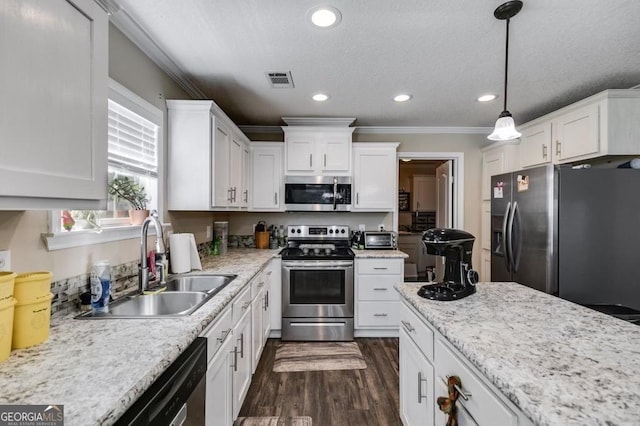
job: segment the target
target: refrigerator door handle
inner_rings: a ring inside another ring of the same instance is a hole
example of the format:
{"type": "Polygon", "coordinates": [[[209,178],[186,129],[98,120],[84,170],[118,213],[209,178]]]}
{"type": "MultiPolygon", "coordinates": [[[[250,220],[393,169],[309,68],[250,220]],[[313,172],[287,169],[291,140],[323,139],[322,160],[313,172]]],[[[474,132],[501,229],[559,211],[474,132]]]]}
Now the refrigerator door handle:
{"type": "Polygon", "coordinates": [[[511,263],[509,249],[508,241],[510,240],[508,225],[510,214],[511,206],[511,202],[508,202],[504,215],[503,222],[502,231],[502,239],[501,243],[503,248],[505,265],[508,272],[511,272],[511,263]]]}
{"type": "Polygon", "coordinates": [[[511,268],[515,274],[517,271],[517,267],[516,254],[514,251],[514,222],[517,210],[518,205],[517,201],[514,201],[513,206],[509,220],[507,226],[508,230],[507,249],[509,253],[509,260],[511,264],[511,268]]]}

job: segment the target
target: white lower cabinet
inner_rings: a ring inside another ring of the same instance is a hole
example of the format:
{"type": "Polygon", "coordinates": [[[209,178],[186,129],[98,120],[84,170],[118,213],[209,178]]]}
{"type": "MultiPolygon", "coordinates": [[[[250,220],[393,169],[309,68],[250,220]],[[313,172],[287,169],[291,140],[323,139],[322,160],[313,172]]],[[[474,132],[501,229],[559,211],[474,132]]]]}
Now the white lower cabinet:
{"type": "Polygon", "coordinates": [[[398,328],[399,297],[393,286],[402,283],[404,279],[404,266],[402,258],[367,258],[355,260],[355,329],[356,337],[373,337],[394,334],[398,328]]]}
{"type": "Polygon", "coordinates": [[[251,352],[251,312],[250,287],[247,286],[233,304],[233,312],[234,320],[238,314],[238,319],[233,328],[234,349],[232,402],[234,419],[237,417],[250,385],[252,373],[251,352]]]}
{"type": "Polygon", "coordinates": [[[251,325],[252,343],[251,347],[252,363],[251,373],[254,373],[258,364],[267,339],[271,329],[271,316],[269,302],[271,287],[272,265],[270,262],[250,283],[252,290],[253,299],[251,303],[251,325]]]}
{"type": "Polygon", "coordinates": [[[219,350],[209,362],[206,377],[206,395],[205,422],[206,426],[231,426],[233,423],[233,414],[232,410],[233,404],[232,398],[233,372],[233,338],[229,332],[224,340],[219,350]]]}
{"type": "Polygon", "coordinates": [[[401,324],[399,349],[400,399],[401,418],[404,425],[442,425],[447,423],[447,416],[441,412],[437,404],[438,397],[448,397],[446,381],[448,376],[459,376],[461,383],[461,393],[456,403],[458,424],[462,426],[529,426],[533,423],[486,378],[455,348],[437,331],[430,326],[407,302],[402,302],[400,310],[400,320],[401,324]]]}
{"type": "Polygon", "coordinates": [[[429,425],[434,423],[427,420],[434,418],[434,384],[433,380],[434,374],[433,366],[422,353],[418,347],[412,340],[405,328],[401,326],[400,333],[400,367],[400,411],[403,424],[408,426],[419,425],[429,425]]]}

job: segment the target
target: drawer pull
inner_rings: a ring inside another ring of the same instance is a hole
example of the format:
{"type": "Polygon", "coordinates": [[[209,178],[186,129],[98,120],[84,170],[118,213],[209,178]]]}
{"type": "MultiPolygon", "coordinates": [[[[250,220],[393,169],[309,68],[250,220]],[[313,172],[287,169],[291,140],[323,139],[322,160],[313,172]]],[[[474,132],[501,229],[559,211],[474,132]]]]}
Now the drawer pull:
{"type": "Polygon", "coordinates": [[[402,320],[401,321],[402,324],[408,332],[414,332],[415,330],[415,329],[409,322],[402,320]]]}
{"type": "Polygon", "coordinates": [[[374,291],[386,291],[389,289],[385,288],[373,288],[374,291]]]}
{"type": "Polygon", "coordinates": [[[418,394],[418,404],[420,404],[423,398],[427,399],[427,395],[422,395],[421,391],[422,387],[422,382],[428,383],[426,378],[423,378],[422,376],[422,372],[418,372],[418,386],[417,390],[418,394]]]}
{"type": "Polygon", "coordinates": [[[386,317],[389,315],[385,313],[377,313],[372,316],[377,317],[386,317]]]}
{"type": "Polygon", "coordinates": [[[225,330],[221,333],[221,337],[218,337],[217,340],[221,345],[222,343],[226,338],[231,331],[232,329],[230,328],[226,330],[225,330]]]}
{"type": "MultiPolygon", "coordinates": [[[[472,395],[470,392],[464,392],[459,386],[454,384],[454,386],[456,390],[459,394],[465,401],[468,401],[469,399],[472,395]]],[[[448,380],[443,379],[442,380],[445,385],[448,385],[448,381],[449,377],[451,377],[447,375],[446,378],[448,380]]]]}
{"type": "Polygon", "coordinates": [[[249,301],[245,302],[244,303],[242,306],[242,309],[245,310],[250,306],[251,302],[249,301]]]}
{"type": "Polygon", "coordinates": [[[261,282],[257,285],[257,288],[262,288],[264,286],[264,282],[265,281],[261,282]]]}
{"type": "Polygon", "coordinates": [[[372,269],[377,270],[386,270],[389,268],[385,267],[375,267],[372,269]]]}

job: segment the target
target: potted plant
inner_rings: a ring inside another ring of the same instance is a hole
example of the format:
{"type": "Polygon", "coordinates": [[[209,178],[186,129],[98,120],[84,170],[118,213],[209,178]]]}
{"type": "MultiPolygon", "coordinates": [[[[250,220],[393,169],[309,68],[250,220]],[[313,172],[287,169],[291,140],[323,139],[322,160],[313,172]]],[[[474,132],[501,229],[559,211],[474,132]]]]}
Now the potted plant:
{"type": "Polygon", "coordinates": [[[143,223],[145,219],[149,214],[147,207],[148,198],[144,187],[142,186],[132,179],[126,176],[115,176],[109,183],[108,193],[114,198],[126,200],[130,204],[131,208],[129,212],[130,221],[132,225],[139,225],[143,223]]]}

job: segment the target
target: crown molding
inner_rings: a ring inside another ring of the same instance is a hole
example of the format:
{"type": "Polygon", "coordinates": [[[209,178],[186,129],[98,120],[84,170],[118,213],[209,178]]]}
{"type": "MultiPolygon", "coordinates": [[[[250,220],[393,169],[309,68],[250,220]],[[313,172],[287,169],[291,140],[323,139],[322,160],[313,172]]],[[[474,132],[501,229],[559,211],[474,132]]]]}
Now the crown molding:
{"type": "Polygon", "coordinates": [[[494,129],[487,127],[441,127],[419,126],[360,126],[356,128],[356,133],[365,134],[489,134],[494,129]]]}
{"type": "Polygon", "coordinates": [[[117,28],[183,89],[194,99],[207,99],[207,95],[201,91],[199,87],[192,82],[179,67],[126,11],[114,0],[99,0],[98,3],[108,12],[110,22],[117,28]]]}
{"type": "MultiPolygon", "coordinates": [[[[373,126],[356,126],[354,133],[367,134],[482,134],[480,135],[490,134],[493,129],[489,127],[408,127],[399,126],[395,127],[373,126]]],[[[246,133],[283,133],[282,127],[276,126],[240,125],[239,128],[246,133]]]]}

